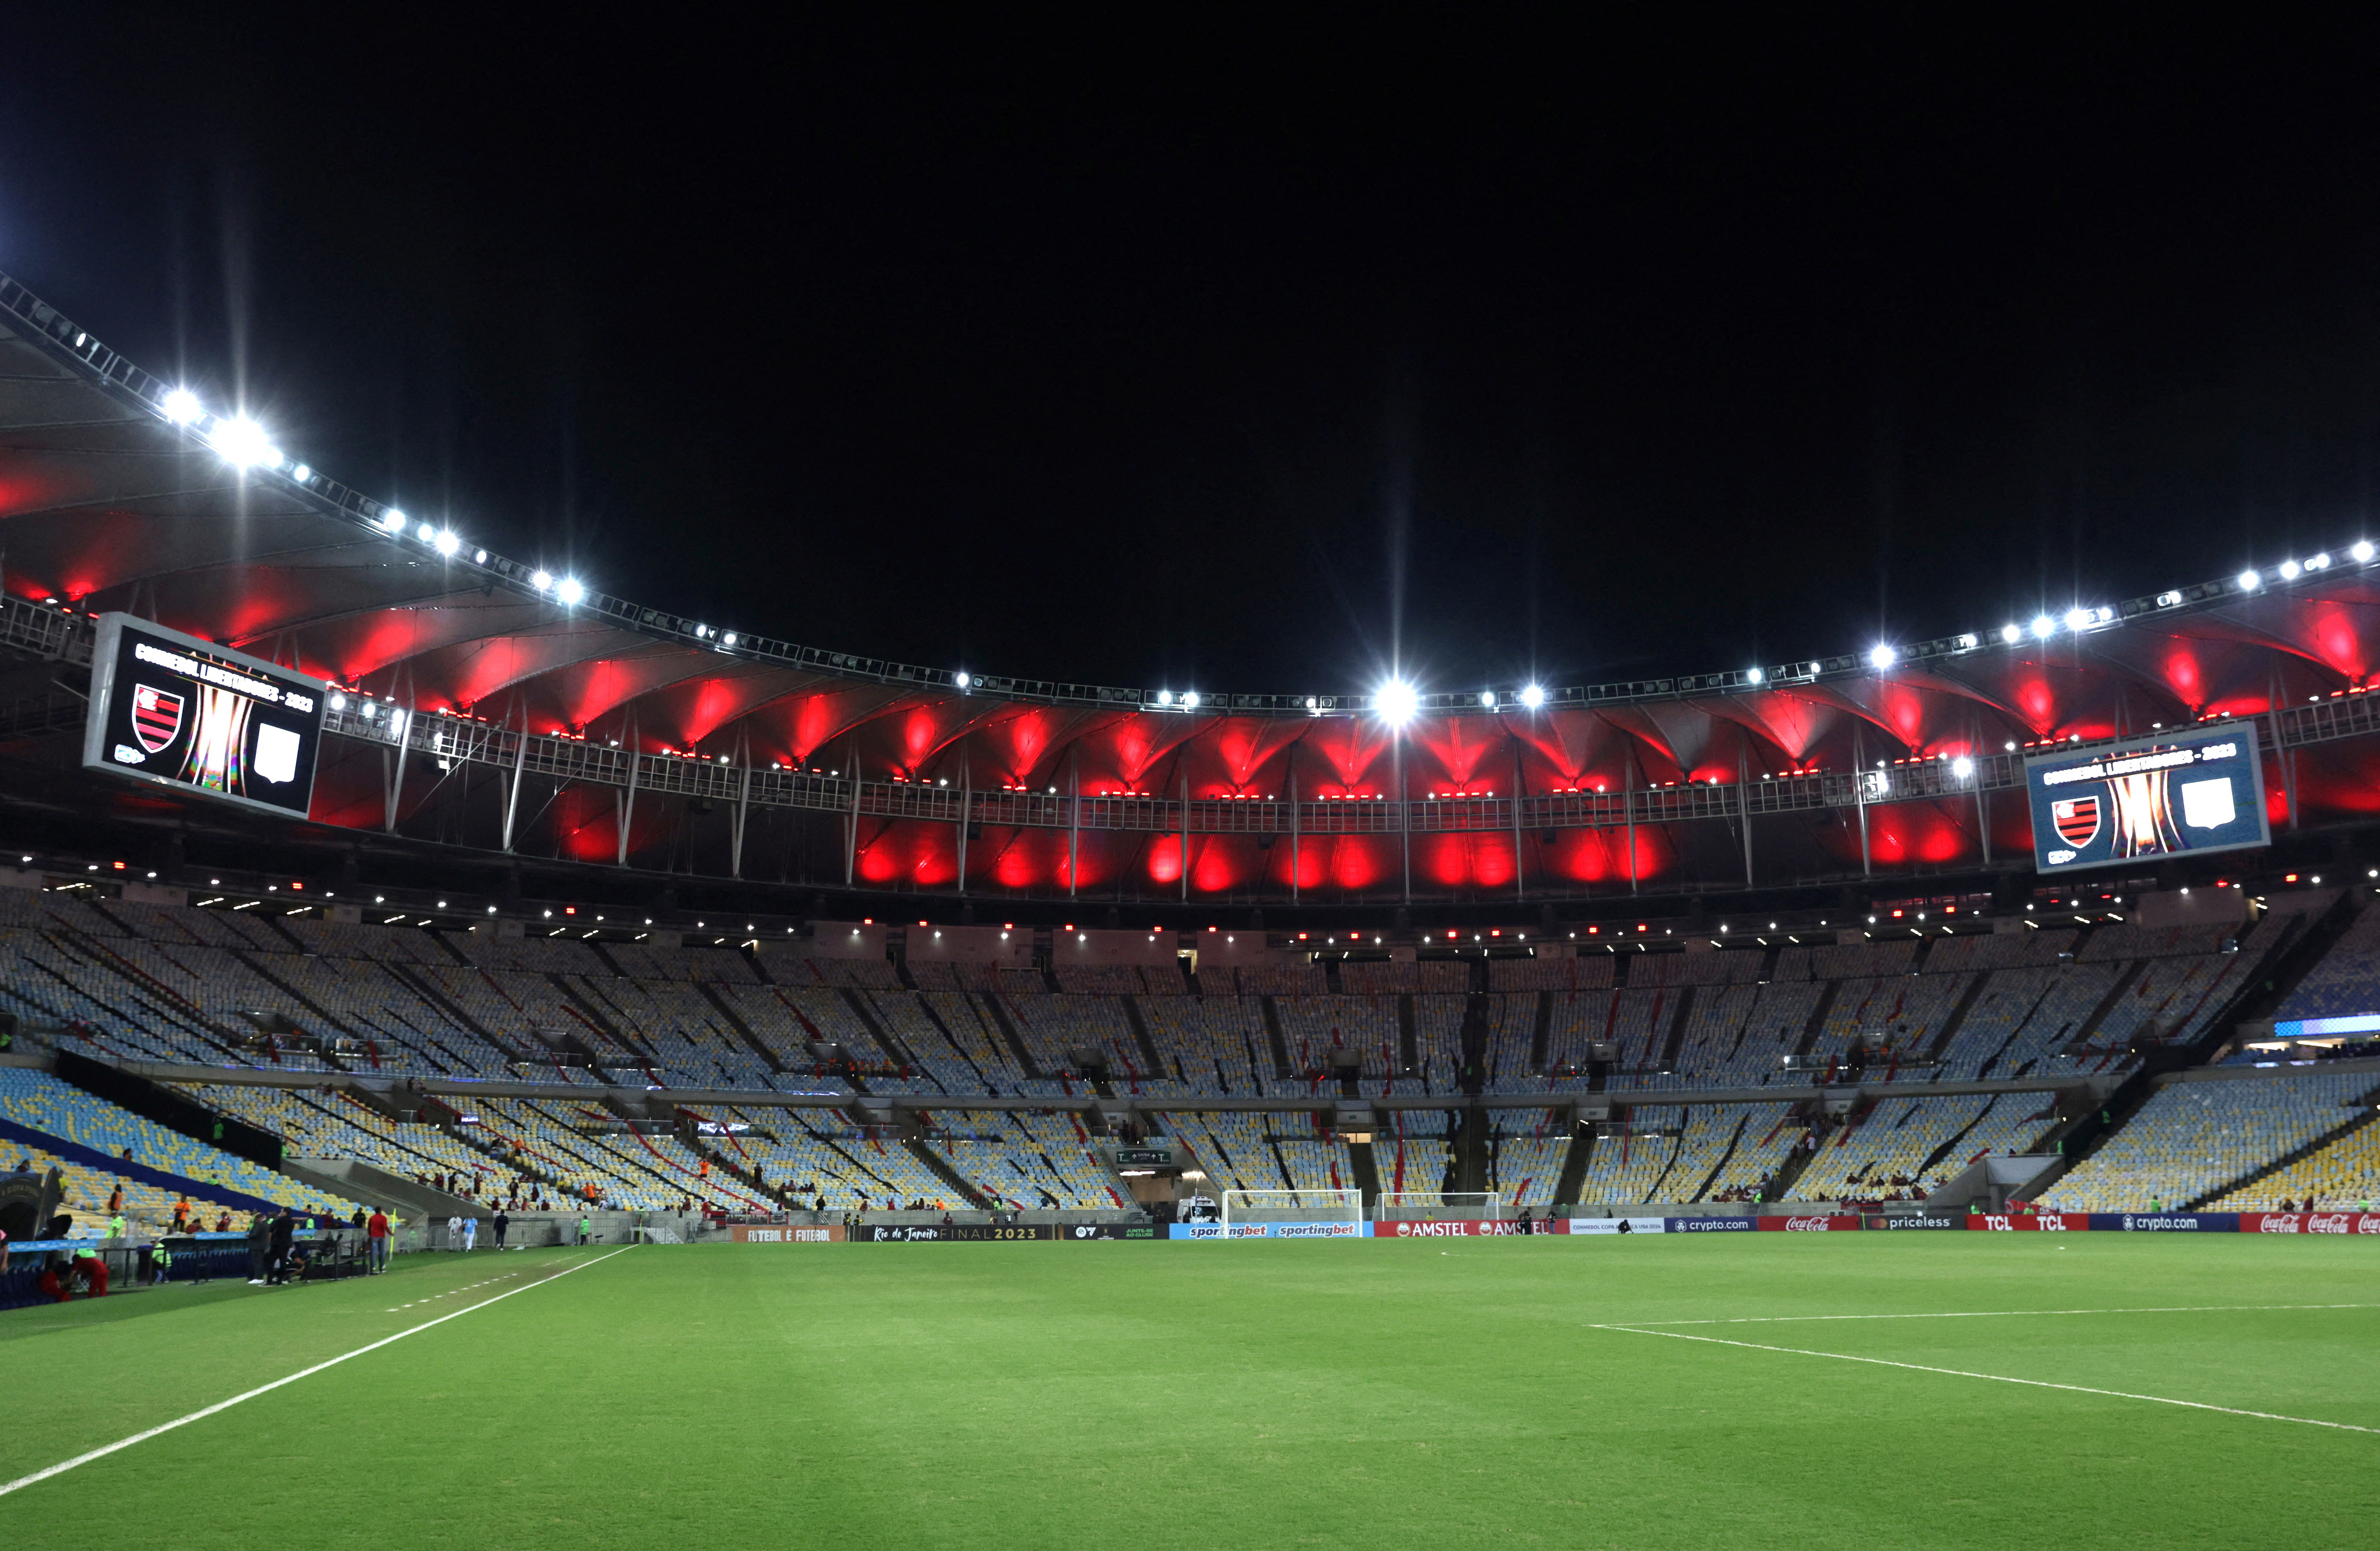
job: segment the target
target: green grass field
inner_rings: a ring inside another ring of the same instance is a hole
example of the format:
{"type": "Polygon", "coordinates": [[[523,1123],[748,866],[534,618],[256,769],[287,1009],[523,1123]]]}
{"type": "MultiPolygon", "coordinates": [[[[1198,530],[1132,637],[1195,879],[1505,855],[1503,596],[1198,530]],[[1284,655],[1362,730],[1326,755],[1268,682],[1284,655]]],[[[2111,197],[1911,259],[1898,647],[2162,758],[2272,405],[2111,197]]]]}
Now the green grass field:
{"type": "Polygon", "coordinates": [[[0,1497],[0,1544],[47,1548],[251,1545],[1099,1547],[1330,1546],[2366,1546],[2380,1538],[2380,1244],[2355,1240],[1954,1233],[1318,1243],[709,1246],[413,1257],[381,1279],[271,1290],[218,1283],[0,1315],[0,1366],[12,1401],[0,1437],[0,1481],[10,1481],[516,1288],[515,1295],[0,1497]],[[1812,1351],[2084,1387],[2048,1388],[1806,1354],[1812,1351]],[[1607,1328],[1629,1323],[1758,1320],[1658,1328],[1788,1351],[1607,1328]],[[2215,1412],[2083,1391],[2093,1387],[2233,1409],[2215,1412]],[[1951,1312],[1995,1318],[1821,1318],[1951,1312]]]}

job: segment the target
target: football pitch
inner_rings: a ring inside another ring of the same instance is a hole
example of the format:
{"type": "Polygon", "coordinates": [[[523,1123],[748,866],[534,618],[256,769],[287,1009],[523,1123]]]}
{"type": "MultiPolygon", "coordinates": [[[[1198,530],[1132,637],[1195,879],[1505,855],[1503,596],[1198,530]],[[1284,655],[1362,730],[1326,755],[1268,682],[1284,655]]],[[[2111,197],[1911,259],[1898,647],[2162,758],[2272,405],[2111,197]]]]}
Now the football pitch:
{"type": "Polygon", "coordinates": [[[0,1366],[12,1399],[0,1452],[1,1542],[28,1547],[327,1545],[412,1546],[1263,1547],[2342,1546],[2373,1545],[2380,1505],[2380,1245],[2358,1240],[2127,1234],[1874,1233],[1401,1242],[653,1246],[407,1257],[389,1277],[277,1290],[221,1282],[0,1314],[0,1366]]]}

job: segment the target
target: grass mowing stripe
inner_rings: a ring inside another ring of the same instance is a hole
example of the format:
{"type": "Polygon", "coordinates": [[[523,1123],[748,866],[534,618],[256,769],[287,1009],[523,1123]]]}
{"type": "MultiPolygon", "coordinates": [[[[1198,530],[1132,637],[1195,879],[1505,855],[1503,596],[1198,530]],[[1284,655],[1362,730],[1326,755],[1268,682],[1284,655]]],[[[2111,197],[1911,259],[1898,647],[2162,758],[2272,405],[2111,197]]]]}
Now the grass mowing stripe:
{"type": "Polygon", "coordinates": [[[410,1336],[606,1260],[635,1246],[627,1245],[491,1298],[372,1342],[158,1425],[132,1435],[0,1485],[0,1496],[5,1496],[206,1417],[410,1336]]]}
{"type": "Polygon", "coordinates": [[[1591,1328],[1645,1335],[1772,1352],[1819,1357],[1949,1375],[2151,1402],[2171,1406],[2380,1436],[2380,1428],[2229,1407],[2171,1398],[1936,1366],[1877,1358],[1734,1340],[1670,1330],[1620,1325],[1593,1325],[1591,1328]]]}
{"type": "MultiPolygon", "coordinates": [[[[2028,1317],[2048,1315],[2099,1315],[2127,1314],[2380,1309],[2380,1303],[2325,1303],[2120,1307],[2117,1308],[1816,1315],[1783,1316],[1760,1316],[1632,1322],[1625,1327],[1645,1329],[1682,1326],[1735,1325],[1755,1323],[2028,1317]]],[[[1605,1328],[1622,1328],[1619,1326],[1599,1326],[1605,1328]]]]}

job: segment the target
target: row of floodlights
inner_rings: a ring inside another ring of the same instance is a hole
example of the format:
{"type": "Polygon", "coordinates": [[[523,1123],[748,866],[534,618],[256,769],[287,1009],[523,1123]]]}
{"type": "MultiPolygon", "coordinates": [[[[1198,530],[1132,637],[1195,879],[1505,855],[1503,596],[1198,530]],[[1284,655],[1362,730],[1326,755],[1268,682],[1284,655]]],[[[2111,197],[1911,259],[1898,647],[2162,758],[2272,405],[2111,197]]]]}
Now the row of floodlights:
{"type": "MultiPolygon", "coordinates": [[[[256,468],[283,473],[298,485],[315,484],[318,476],[307,464],[288,461],[262,426],[246,416],[212,416],[193,391],[178,386],[165,394],[160,407],[168,422],[192,430],[230,466],[242,470],[256,468]]],[[[584,584],[572,577],[557,578],[540,569],[528,580],[539,593],[550,592],[565,606],[576,606],[586,598],[584,584]]],[[[417,527],[413,536],[444,558],[455,558],[463,543],[452,529],[423,522],[417,527]]],[[[410,520],[402,510],[383,508],[374,525],[392,536],[404,536],[410,520]]],[[[486,564],[490,557],[486,549],[474,549],[473,563],[486,564]]]]}

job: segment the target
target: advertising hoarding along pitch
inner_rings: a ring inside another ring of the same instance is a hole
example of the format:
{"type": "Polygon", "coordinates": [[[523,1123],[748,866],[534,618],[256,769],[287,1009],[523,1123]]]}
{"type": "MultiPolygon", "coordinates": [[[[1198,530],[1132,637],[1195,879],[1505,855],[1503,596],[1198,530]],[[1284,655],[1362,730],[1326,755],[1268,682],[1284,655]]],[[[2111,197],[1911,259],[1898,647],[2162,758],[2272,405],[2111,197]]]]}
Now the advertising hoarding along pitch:
{"type": "Polygon", "coordinates": [[[301,818],[309,810],[324,713],[325,685],[318,679],[120,612],[108,612],[97,620],[84,768],[301,818]]]}
{"type": "Polygon", "coordinates": [[[2038,871],[2046,874],[2126,863],[2151,857],[2229,851],[2267,845],[2270,842],[2255,725],[2244,721],[2192,727],[2090,751],[2028,756],[2025,770],[2038,871]]]}

